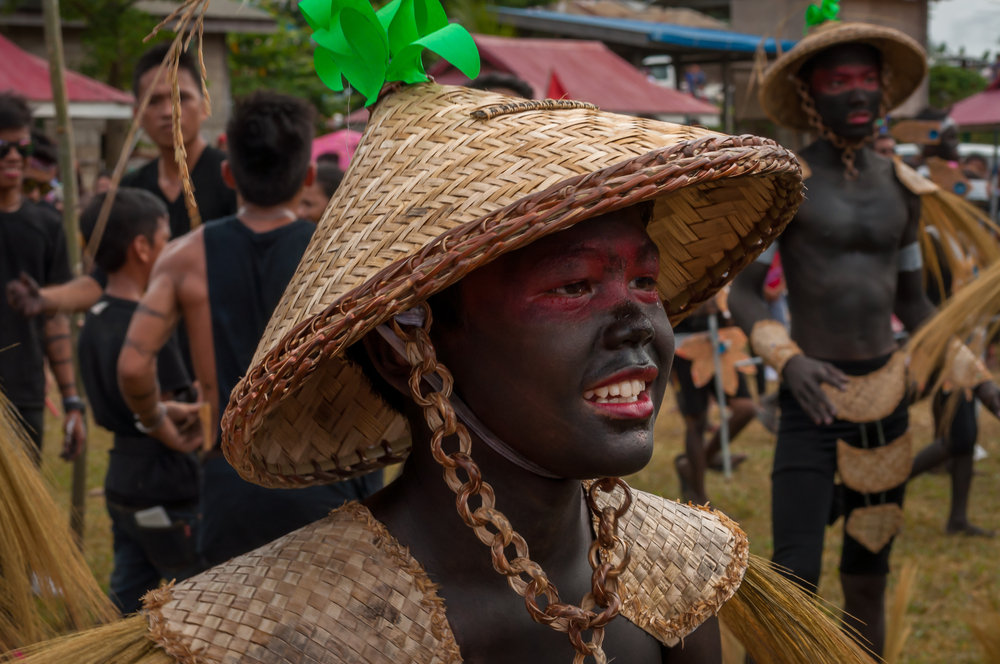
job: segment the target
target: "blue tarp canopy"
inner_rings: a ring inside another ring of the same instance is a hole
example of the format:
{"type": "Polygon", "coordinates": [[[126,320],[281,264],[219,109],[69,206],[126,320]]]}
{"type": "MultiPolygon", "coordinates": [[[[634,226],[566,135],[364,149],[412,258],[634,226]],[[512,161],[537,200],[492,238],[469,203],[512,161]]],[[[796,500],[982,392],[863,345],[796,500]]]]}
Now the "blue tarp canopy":
{"type": "MultiPolygon", "coordinates": [[[[742,33],[664,23],[653,23],[639,20],[570,14],[538,9],[521,9],[505,7],[492,7],[503,22],[525,29],[552,32],[569,37],[596,39],[607,42],[646,48],[663,52],[694,51],[732,54],[732,59],[749,59],[761,43],[761,37],[742,33]]],[[[770,56],[777,53],[775,39],[769,37],[764,43],[765,50],[770,56]]],[[[781,40],[781,50],[789,50],[796,42],[791,40],[781,40]]]]}

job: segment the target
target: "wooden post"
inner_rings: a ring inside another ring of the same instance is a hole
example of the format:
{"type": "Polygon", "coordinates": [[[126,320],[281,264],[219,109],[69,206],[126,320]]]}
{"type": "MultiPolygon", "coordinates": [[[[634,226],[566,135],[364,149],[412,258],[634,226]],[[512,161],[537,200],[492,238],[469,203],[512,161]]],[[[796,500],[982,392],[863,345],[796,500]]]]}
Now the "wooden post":
{"type": "MultiPolygon", "coordinates": [[[[69,113],[68,95],[65,80],[65,65],[58,0],[42,0],[46,46],[49,58],[49,71],[56,117],[60,176],[63,187],[63,221],[67,251],[74,273],[79,273],[80,255],[78,221],[78,194],[75,167],[75,149],[69,113]]],[[[74,462],[71,505],[71,526],[81,546],[83,542],[86,487],[87,452],[85,448],[74,462]]],[[[78,392],[82,397],[85,393],[82,386],[77,349],[78,317],[71,313],[70,328],[73,363],[78,392]]]]}

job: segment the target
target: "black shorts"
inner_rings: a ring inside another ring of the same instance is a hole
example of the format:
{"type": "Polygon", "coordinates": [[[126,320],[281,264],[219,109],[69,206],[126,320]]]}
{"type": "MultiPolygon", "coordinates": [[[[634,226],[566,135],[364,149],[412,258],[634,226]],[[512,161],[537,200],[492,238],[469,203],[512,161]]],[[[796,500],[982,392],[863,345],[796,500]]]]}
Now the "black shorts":
{"type": "MultiPolygon", "coordinates": [[[[679,411],[686,416],[694,416],[703,414],[708,411],[710,395],[714,398],[716,392],[716,383],[717,377],[702,387],[696,387],[693,382],[691,371],[692,363],[688,360],[675,355],[672,369],[676,399],[679,411]]],[[[727,395],[728,398],[750,398],[745,376],[738,371],[739,384],[735,395],[727,395]]]]}
{"type": "MultiPolygon", "coordinates": [[[[836,444],[839,438],[851,446],[862,447],[862,425],[838,419],[830,425],[816,425],[787,388],[783,384],[779,394],[781,414],[772,477],[772,515],[774,534],[774,561],[787,568],[799,579],[814,587],[818,585],[821,572],[824,535],[835,496],[835,474],[837,470],[836,444]]],[[[879,553],[872,553],[844,531],[840,570],[844,574],[888,575],[891,540],[879,553]]],[[[892,413],[878,423],[873,422],[863,425],[869,443],[879,440],[879,424],[886,444],[905,434],[908,428],[908,401],[905,397],[892,413]]],[[[850,512],[859,507],[887,503],[902,505],[905,491],[905,484],[880,494],[862,494],[843,486],[845,523],[850,512]]],[[[871,360],[855,362],[830,362],[849,375],[866,375],[886,364],[891,355],[871,360]]]]}

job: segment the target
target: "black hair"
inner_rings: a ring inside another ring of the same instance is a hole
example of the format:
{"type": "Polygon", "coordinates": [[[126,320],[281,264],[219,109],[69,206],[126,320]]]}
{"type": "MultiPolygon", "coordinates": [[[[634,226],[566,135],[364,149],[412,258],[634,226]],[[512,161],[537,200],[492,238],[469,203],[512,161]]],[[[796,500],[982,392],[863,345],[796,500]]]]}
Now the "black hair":
{"type": "Polygon", "coordinates": [[[530,84],[523,80],[513,75],[494,72],[482,75],[471,81],[467,84],[467,87],[480,90],[491,90],[497,88],[504,88],[513,91],[518,95],[526,99],[533,99],[534,92],[530,84]]]}
{"type": "Polygon", "coordinates": [[[113,171],[109,169],[102,169],[97,173],[96,180],[104,177],[109,178],[113,178],[113,171]]]}
{"type": "Polygon", "coordinates": [[[30,126],[32,117],[30,109],[25,98],[19,95],[8,93],[0,93],[0,130],[13,130],[22,129],[30,126]]]}
{"type": "Polygon", "coordinates": [[[316,181],[323,190],[325,195],[329,198],[333,196],[342,181],[344,174],[336,165],[328,162],[321,162],[317,164],[316,173],[316,181]]]}
{"type": "Polygon", "coordinates": [[[260,206],[273,206],[293,199],[301,188],[310,164],[315,111],[311,106],[301,99],[261,89],[238,102],[227,124],[226,131],[230,157],[229,161],[239,192],[247,202],[260,206]]]}
{"type": "Polygon", "coordinates": [[[918,113],[915,117],[916,120],[927,121],[943,121],[947,118],[949,114],[948,110],[930,107],[926,107],[918,113]]]}
{"type": "Polygon", "coordinates": [[[334,165],[339,168],[340,163],[340,159],[339,155],[335,152],[326,152],[317,156],[316,161],[317,164],[329,163],[334,165]]]}
{"type": "Polygon", "coordinates": [[[31,130],[31,136],[33,147],[33,151],[32,156],[40,162],[48,166],[54,165],[58,163],[58,152],[57,148],[51,139],[45,134],[36,130],[31,130]]]}
{"type": "MultiPolygon", "coordinates": [[[[122,268],[127,259],[128,248],[136,237],[142,235],[152,242],[160,219],[168,216],[168,210],[162,200],[145,190],[123,186],[117,193],[95,257],[96,264],[107,273],[113,273],[122,268]]],[[[80,219],[80,228],[85,240],[89,243],[107,193],[95,195],[82,213],[80,219]]]]}
{"type": "MultiPolygon", "coordinates": [[[[148,71],[157,69],[163,62],[171,46],[171,42],[163,42],[153,46],[140,56],[133,70],[132,88],[134,96],[139,97],[139,86],[140,80],[148,71]]],[[[194,57],[187,51],[182,51],[179,61],[179,70],[185,70],[191,75],[200,93],[202,81],[200,68],[195,61],[194,57]]]]}

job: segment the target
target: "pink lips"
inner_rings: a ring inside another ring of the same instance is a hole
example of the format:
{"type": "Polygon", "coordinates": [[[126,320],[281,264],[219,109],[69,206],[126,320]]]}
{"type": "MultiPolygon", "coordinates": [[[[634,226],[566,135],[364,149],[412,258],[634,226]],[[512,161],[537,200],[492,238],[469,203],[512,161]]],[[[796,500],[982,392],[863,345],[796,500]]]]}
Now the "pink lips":
{"type": "Polygon", "coordinates": [[[588,405],[605,415],[614,419],[647,419],[654,413],[654,407],[647,390],[645,390],[638,395],[637,401],[626,403],[596,403],[592,401],[587,401],[588,405]]]}
{"type": "Polygon", "coordinates": [[[848,114],[848,123],[854,125],[860,125],[865,124],[871,121],[873,117],[872,113],[865,111],[855,111],[848,114]]]}
{"type": "Polygon", "coordinates": [[[628,369],[603,379],[585,392],[584,397],[586,402],[605,416],[615,419],[647,419],[654,413],[654,405],[649,395],[648,388],[658,374],[656,366],[643,369],[628,369]],[[629,392],[619,392],[618,387],[628,383],[633,386],[629,392]],[[632,389],[637,389],[640,382],[644,384],[641,390],[633,393],[632,389]],[[628,401],[611,402],[621,398],[628,398],[628,401]],[[614,391],[609,394],[608,387],[613,387],[614,391]]]}

